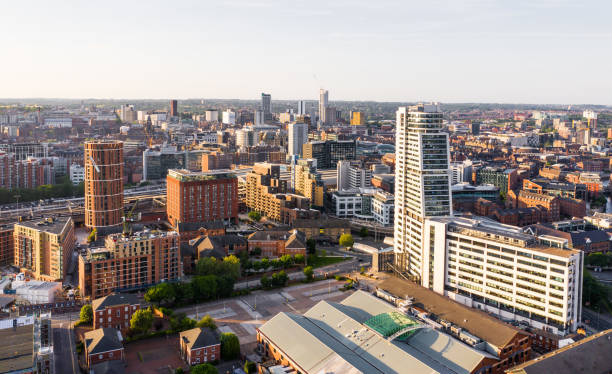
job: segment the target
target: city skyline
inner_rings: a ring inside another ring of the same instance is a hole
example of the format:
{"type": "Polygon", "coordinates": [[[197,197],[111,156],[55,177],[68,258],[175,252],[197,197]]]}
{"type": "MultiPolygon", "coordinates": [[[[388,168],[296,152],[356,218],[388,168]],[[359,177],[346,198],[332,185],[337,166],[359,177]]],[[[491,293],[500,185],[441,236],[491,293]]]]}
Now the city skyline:
{"type": "Polygon", "coordinates": [[[42,2],[26,7],[18,3],[4,5],[6,13],[13,15],[0,27],[5,54],[16,57],[4,61],[6,76],[0,94],[3,98],[113,98],[136,99],[217,97],[222,98],[255,99],[260,92],[270,92],[275,99],[315,99],[319,88],[329,89],[333,100],[411,101],[588,104],[612,104],[612,94],[606,89],[612,82],[605,61],[612,57],[609,49],[604,47],[612,37],[612,31],[605,18],[611,4],[593,1],[579,3],[561,0],[543,0],[508,4],[482,1],[421,3],[386,1],[374,4],[368,2],[294,3],[288,8],[278,1],[266,0],[257,2],[238,1],[219,3],[184,1],[172,3],[115,3],[101,9],[92,4],[61,5],[42,2]]]}

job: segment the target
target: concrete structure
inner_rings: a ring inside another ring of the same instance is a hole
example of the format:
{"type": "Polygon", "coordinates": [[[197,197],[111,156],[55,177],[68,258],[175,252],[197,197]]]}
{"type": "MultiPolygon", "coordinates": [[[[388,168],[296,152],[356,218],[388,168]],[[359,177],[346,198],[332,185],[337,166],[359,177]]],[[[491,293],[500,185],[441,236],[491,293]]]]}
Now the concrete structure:
{"type": "Polygon", "coordinates": [[[545,235],[533,235],[531,231],[512,226],[504,225],[486,218],[471,219],[447,217],[427,219],[424,226],[423,263],[421,277],[423,286],[469,306],[479,308],[507,319],[526,322],[533,327],[561,334],[575,331],[581,318],[583,252],[568,248],[568,239],[545,235]]]}
{"type": "Polygon", "coordinates": [[[336,216],[344,218],[353,217],[369,220],[374,218],[372,210],[372,202],[373,198],[377,192],[377,190],[373,188],[357,188],[359,189],[354,189],[339,191],[334,191],[332,194],[332,199],[333,209],[336,216]]]}
{"type": "Polygon", "coordinates": [[[140,309],[140,302],[138,298],[135,294],[124,294],[114,293],[109,295],[92,301],[93,317],[93,329],[106,328],[114,328],[125,334],[128,330],[130,326],[130,321],[135,311],[140,309]]]}
{"type": "Polygon", "coordinates": [[[312,159],[300,159],[294,167],[295,168],[294,177],[294,187],[295,193],[303,196],[309,198],[313,206],[323,207],[323,203],[325,187],[319,173],[317,173],[316,160],[312,159]]]}
{"type": "Polygon", "coordinates": [[[326,109],[328,106],[328,91],[323,89],[320,89],[319,96],[319,121],[322,123],[326,123],[326,109]]]}
{"type": "Polygon", "coordinates": [[[228,125],[235,125],[236,123],[236,114],[233,110],[229,109],[227,110],[222,112],[222,123],[228,125]]]}
{"type": "Polygon", "coordinates": [[[85,167],[85,225],[91,229],[97,229],[98,233],[114,232],[121,229],[123,210],[123,169],[124,165],[123,150],[123,141],[89,141],[85,143],[85,153],[84,157],[85,167]]]}
{"type": "Polygon", "coordinates": [[[86,363],[88,367],[107,361],[122,360],[125,359],[121,333],[117,330],[113,328],[100,328],[84,333],[84,339],[86,363]]]}
{"type": "Polygon", "coordinates": [[[11,190],[18,189],[33,189],[42,185],[55,183],[55,175],[50,159],[45,159],[29,158],[20,160],[18,155],[14,153],[9,153],[0,150],[0,188],[11,190]]]}
{"type": "Polygon", "coordinates": [[[388,226],[393,225],[394,221],[394,195],[388,193],[383,191],[378,191],[374,196],[371,202],[371,210],[375,221],[380,224],[384,226],[388,226]]]}
{"type": "Polygon", "coordinates": [[[205,120],[208,122],[217,122],[219,119],[219,114],[217,110],[206,110],[205,113],[205,120]]]}
{"type": "Polygon", "coordinates": [[[72,255],[76,245],[76,240],[72,218],[68,217],[59,217],[16,223],[14,227],[14,265],[27,274],[39,280],[52,281],[61,280],[65,278],[72,255]]]}
{"type": "Polygon", "coordinates": [[[458,162],[451,162],[450,164],[451,180],[451,184],[455,184],[463,182],[470,182],[472,179],[472,167],[473,163],[469,160],[458,162]]]}
{"type": "Polygon", "coordinates": [[[79,184],[85,180],[85,169],[83,166],[76,164],[71,164],[69,170],[69,176],[70,180],[74,185],[78,185],[79,184]]]}
{"type": "Polygon", "coordinates": [[[85,254],[79,255],[79,287],[83,297],[99,298],[115,292],[142,289],[161,282],[178,280],[182,276],[179,252],[180,248],[179,234],[173,231],[167,232],[146,230],[127,236],[120,234],[113,234],[106,237],[105,247],[88,249],[85,254]]]}
{"type": "Polygon", "coordinates": [[[179,342],[180,356],[187,364],[192,366],[207,362],[220,360],[221,356],[221,347],[219,338],[216,332],[206,328],[193,328],[179,333],[179,342]]]}
{"type": "Polygon", "coordinates": [[[303,146],[308,140],[308,125],[305,123],[290,123],[287,128],[288,130],[288,152],[289,156],[297,155],[300,156],[303,154],[303,146]]]}
{"type": "Polygon", "coordinates": [[[241,129],[235,131],[236,139],[236,145],[238,148],[245,149],[252,146],[258,144],[257,134],[258,134],[254,127],[245,127],[241,129]]]}
{"type": "Polygon", "coordinates": [[[220,221],[228,222],[237,220],[238,214],[238,187],[236,175],[228,171],[200,172],[191,172],[187,170],[170,170],[167,179],[167,213],[169,222],[175,227],[181,223],[220,221]]]}
{"type": "Polygon", "coordinates": [[[37,317],[31,317],[26,320],[14,319],[9,320],[10,325],[0,327],[0,341],[5,342],[0,348],[0,372],[5,373],[39,373],[50,374],[55,373],[54,358],[54,345],[50,314],[43,314],[37,317]]]}
{"type": "Polygon", "coordinates": [[[62,282],[50,282],[33,280],[29,281],[19,280],[15,280],[11,286],[18,298],[32,304],[43,304],[55,302],[55,296],[62,294],[62,282]]]}
{"type": "Polygon", "coordinates": [[[306,109],[306,102],[303,100],[299,100],[297,103],[297,112],[296,112],[298,116],[304,116],[307,114],[306,109]]]}
{"type": "Polygon", "coordinates": [[[305,234],[305,240],[314,239],[319,241],[323,240],[337,243],[341,235],[351,232],[350,222],[346,220],[342,219],[327,218],[316,220],[300,219],[296,220],[292,223],[292,227],[305,234]]]}
{"type": "Polygon", "coordinates": [[[396,265],[399,270],[417,279],[421,276],[426,260],[422,251],[426,236],[423,235],[424,221],[430,217],[444,216],[452,214],[450,185],[448,134],[443,131],[443,115],[437,104],[421,104],[411,107],[400,107],[396,114],[396,147],[394,228],[395,228],[394,245],[396,265]]]}

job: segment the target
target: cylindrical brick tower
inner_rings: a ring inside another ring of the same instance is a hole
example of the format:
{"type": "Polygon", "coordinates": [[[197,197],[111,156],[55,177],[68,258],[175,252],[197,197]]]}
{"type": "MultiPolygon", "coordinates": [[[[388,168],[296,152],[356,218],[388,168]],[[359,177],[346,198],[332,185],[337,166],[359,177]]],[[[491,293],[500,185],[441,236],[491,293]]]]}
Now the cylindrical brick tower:
{"type": "Polygon", "coordinates": [[[123,142],[119,141],[109,140],[107,141],[90,141],[85,143],[84,155],[85,175],[85,225],[90,228],[96,228],[98,233],[103,234],[119,231],[121,229],[123,212],[123,142]]]}

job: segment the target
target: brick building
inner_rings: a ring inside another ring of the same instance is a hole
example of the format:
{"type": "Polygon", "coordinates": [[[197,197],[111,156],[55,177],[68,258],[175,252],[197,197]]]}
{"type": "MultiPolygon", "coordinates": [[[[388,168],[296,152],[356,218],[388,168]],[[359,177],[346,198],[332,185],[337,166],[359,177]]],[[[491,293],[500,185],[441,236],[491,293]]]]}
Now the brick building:
{"type": "Polygon", "coordinates": [[[86,253],[79,256],[79,286],[82,296],[86,297],[97,298],[105,296],[114,292],[131,290],[142,289],[161,282],[178,280],[182,274],[180,262],[180,245],[179,234],[173,231],[167,232],[146,230],[127,236],[116,234],[106,236],[105,247],[88,249],[86,253]]]}
{"type": "Polygon", "coordinates": [[[14,225],[10,224],[11,225],[0,225],[0,265],[12,265],[14,262],[14,241],[13,237],[14,225]]]}
{"type": "Polygon", "coordinates": [[[541,207],[545,209],[547,213],[546,221],[555,221],[559,220],[560,216],[560,199],[557,197],[541,194],[529,192],[521,190],[518,195],[517,204],[518,208],[522,208],[541,207]]]}
{"type": "Polygon", "coordinates": [[[140,309],[140,302],[137,296],[133,294],[123,294],[115,293],[104,297],[96,299],[92,301],[93,317],[93,329],[106,328],[115,328],[125,334],[129,328],[132,316],[136,310],[140,309]]]}
{"type": "Polygon", "coordinates": [[[13,235],[14,241],[14,264],[22,271],[38,280],[53,281],[64,279],[66,275],[72,254],[76,245],[76,239],[72,217],[58,217],[15,223],[13,235]]]}
{"type": "Polygon", "coordinates": [[[195,223],[215,221],[236,221],[238,216],[238,185],[236,176],[226,171],[220,172],[192,172],[182,169],[180,170],[170,170],[167,177],[167,213],[169,222],[175,227],[181,223],[195,223]]]}
{"type": "Polygon", "coordinates": [[[221,356],[220,340],[215,332],[207,328],[195,328],[190,330],[184,331],[179,334],[180,356],[187,364],[191,366],[212,361],[216,361],[220,360],[221,356]]]}
{"type": "Polygon", "coordinates": [[[45,184],[53,184],[55,181],[55,174],[51,162],[46,159],[29,158],[27,159],[20,159],[16,154],[0,151],[0,188],[4,188],[9,190],[18,189],[32,189],[45,184]]]}
{"type": "Polygon", "coordinates": [[[120,360],[124,360],[124,349],[121,340],[119,331],[113,328],[99,328],[85,333],[84,338],[86,365],[89,367],[96,364],[107,361],[120,360]]]}
{"type": "Polygon", "coordinates": [[[248,236],[248,244],[249,252],[252,252],[256,248],[261,248],[261,257],[279,257],[285,255],[292,255],[299,254],[306,255],[305,236],[297,230],[285,231],[284,230],[276,231],[269,230],[263,231],[258,231],[248,236]]]}

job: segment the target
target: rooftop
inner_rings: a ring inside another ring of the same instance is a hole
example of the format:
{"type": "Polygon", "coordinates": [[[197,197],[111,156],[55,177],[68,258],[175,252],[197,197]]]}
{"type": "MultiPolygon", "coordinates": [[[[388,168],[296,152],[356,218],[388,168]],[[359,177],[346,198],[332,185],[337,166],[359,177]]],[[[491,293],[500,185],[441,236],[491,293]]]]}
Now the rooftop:
{"type": "Polygon", "coordinates": [[[84,336],[86,350],[88,354],[93,354],[111,351],[123,348],[121,341],[121,336],[119,331],[113,328],[100,328],[85,333],[84,336]]]}
{"type": "Polygon", "coordinates": [[[201,181],[221,179],[232,178],[236,177],[234,173],[230,170],[217,170],[205,172],[195,172],[184,169],[172,169],[168,171],[168,177],[173,178],[182,182],[186,182],[201,181]]]}
{"type": "Polygon", "coordinates": [[[137,296],[133,294],[127,294],[116,293],[100,298],[96,299],[92,301],[92,307],[94,311],[102,310],[108,307],[116,306],[121,305],[139,305],[140,302],[137,296]]]}
{"type": "Polygon", "coordinates": [[[42,219],[21,222],[14,224],[17,225],[35,229],[40,231],[49,233],[57,235],[61,234],[68,223],[73,222],[71,217],[50,217],[42,219]]]}
{"type": "Polygon", "coordinates": [[[17,372],[26,369],[32,369],[33,365],[33,350],[34,334],[32,325],[27,325],[14,328],[9,328],[0,330],[0,340],[6,342],[10,342],[10,344],[0,344],[0,372],[4,373],[9,372],[17,372]]]}
{"type": "Polygon", "coordinates": [[[180,339],[185,342],[188,349],[196,349],[215,345],[220,343],[220,341],[215,332],[214,332],[208,328],[195,328],[188,330],[184,331],[179,334],[180,339]]]}

